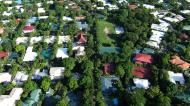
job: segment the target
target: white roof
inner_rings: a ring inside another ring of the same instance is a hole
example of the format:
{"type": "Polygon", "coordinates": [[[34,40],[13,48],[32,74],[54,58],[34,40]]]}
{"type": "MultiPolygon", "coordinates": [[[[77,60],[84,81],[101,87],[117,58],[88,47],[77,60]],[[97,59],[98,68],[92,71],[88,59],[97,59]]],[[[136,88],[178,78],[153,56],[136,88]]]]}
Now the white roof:
{"type": "Polygon", "coordinates": [[[21,88],[13,88],[10,94],[8,95],[0,95],[0,106],[15,106],[16,102],[15,104],[16,100],[20,100],[20,97],[23,92],[23,89],[21,88]]]}
{"type": "Polygon", "coordinates": [[[190,10],[181,10],[180,12],[184,14],[190,14],[190,10]]]}
{"type": "Polygon", "coordinates": [[[159,48],[159,44],[157,42],[153,41],[148,41],[146,44],[150,46],[155,48],[159,48]]]}
{"type": "Polygon", "coordinates": [[[44,69],[43,70],[41,73],[40,69],[36,69],[32,77],[32,79],[39,79],[39,77],[49,76],[48,75],[48,71],[44,69]]]}
{"type": "Polygon", "coordinates": [[[45,42],[49,44],[50,43],[54,43],[54,42],[56,38],[56,36],[52,36],[50,37],[51,36],[45,37],[44,43],[45,42]]]}
{"type": "Polygon", "coordinates": [[[45,13],[45,9],[43,8],[38,8],[38,13],[45,13]]]}
{"type": "Polygon", "coordinates": [[[143,3],[143,7],[144,7],[148,9],[155,9],[155,6],[154,5],[144,4],[143,3]]]}
{"type": "Polygon", "coordinates": [[[66,36],[58,36],[58,44],[62,44],[62,43],[70,41],[70,36],[68,35],[66,36]]]}
{"type": "Polygon", "coordinates": [[[4,16],[8,16],[12,15],[12,12],[10,12],[4,11],[2,15],[4,16]]]}
{"type": "Polygon", "coordinates": [[[78,48],[77,51],[76,56],[82,56],[86,54],[85,52],[85,48],[86,47],[82,46],[78,48]]]}
{"type": "Polygon", "coordinates": [[[73,19],[71,17],[63,16],[63,20],[66,21],[72,21],[73,19]]]}
{"type": "Polygon", "coordinates": [[[51,1],[47,1],[47,4],[53,4],[54,1],[50,0],[51,1]]]}
{"type": "Polygon", "coordinates": [[[40,36],[38,37],[31,37],[30,42],[32,44],[37,43],[41,41],[42,41],[43,37],[44,36],[40,36]]]}
{"type": "Polygon", "coordinates": [[[13,80],[14,83],[18,82],[22,82],[27,81],[28,77],[28,75],[23,72],[19,72],[21,71],[17,72],[17,73],[14,79],[13,80]]]}
{"type": "Polygon", "coordinates": [[[15,100],[20,100],[20,97],[23,91],[23,89],[21,88],[13,88],[11,92],[10,93],[10,97],[14,99],[15,100]]]}
{"type": "Polygon", "coordinates": [[[24,57],[23,61],[34,61],[37,56],[37,53],[36,52],[32,52],[33,47],[31,46],[27,48],[26,53],[24,57]]]}
{"type": "Polygon", "coordinates": [[[67,52],[67,48],[58,48],[56,56],[58,58],[63,58],[61,59],[65,58],[68,58],[69,57],[67,52]]]}
{"type": "Polygon", "coordinates": [[[38,19],[46,19],[50,16],[39,16],[38,19]]]}
{"type": "Polygon", "coordinates": [[[11,80],[12,75],[6,72],[2,73],[0,73],[0,83],[5,82],[10,82],[11,80]]]}
{"type": "Polygon", "coordinates": [[[118,26],[115,28],[116,34],[123,34],[124,32],[124,28],[119,26],[118,26]]]}
{"type": "Polygon", "coordinates": [[[161,24],[163,23],[159,24],[153,24],[151,25],[151,29],[152,29],[160,31],[164,31],[164,32],[168,31],[168,27],[165,27],[166,24],[161,24]]]}
{"type": "Polygon", "coordinates": [[[180,83],[180,84],[184,84],[185,82],[185,81],[184,77],[182,73],[175,73],[171,71],[168,71],[169,76],[169,80],[173,83],[176,84],[176,81],[180,83]]]}
{"type": "Polygon", "coordinates": [[[148,80],[146,79],[144,79],[134,78],[133,81],[137,88],[141,88],[148,89],[150,84],[148,80]]]}
{"type": "Polygon", "coordinates": [[[5,0],[4,3],[7,4],[12,4],[12,0],[5,0]]]}
{"type": "Polygon", "coordinates": [[[51,79],[56,79],[61,77],[62,76],[65,69],[64,67],[51,67],[50,69],[50,73],[49,71],[51,79]]]}

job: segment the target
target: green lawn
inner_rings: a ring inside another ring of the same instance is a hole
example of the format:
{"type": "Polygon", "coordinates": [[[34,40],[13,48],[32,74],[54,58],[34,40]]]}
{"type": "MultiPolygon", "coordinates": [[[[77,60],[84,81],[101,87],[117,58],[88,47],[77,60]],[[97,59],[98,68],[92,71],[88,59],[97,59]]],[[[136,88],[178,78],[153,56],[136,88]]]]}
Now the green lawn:
{"type": "Polygon", "coordinates": [[[106,21],[100,21],[100,20],[96,22],[96,30],[97,38],[100,42],[100,43],[104,45],[108,45],[113,46],[115,41],[111,36],[110,34],[115,34],[115,26],[113,24],[106,21]]]}

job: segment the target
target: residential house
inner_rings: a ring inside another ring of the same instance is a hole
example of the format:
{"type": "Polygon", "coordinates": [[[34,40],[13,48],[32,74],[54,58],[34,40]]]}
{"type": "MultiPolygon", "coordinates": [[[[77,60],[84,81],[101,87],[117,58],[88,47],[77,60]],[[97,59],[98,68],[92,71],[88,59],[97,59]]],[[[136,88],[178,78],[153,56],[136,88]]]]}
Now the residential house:
{"type": "Polygon", "coordinates": [[[47,44],[54,43],[55,39],[56,41],[56,36],[48,36],[44,38],[44,42],[49,43],[47,44]]]}
{"type": "Polygon", "coordinates": [[[153,57],[151,55],[138,53],[137,55],[136,53],[133,59],[136,63],[141,63],[139,64],[145,63],[149,63],[150,65],[153,61],[153,57]]]}
{"type": "Polygon", "coordinates": [[[137,8],[139,6],[135,4],[129,4],[128,7],[133,10],[137,8]]]}
{"type": "Polygon", "coordinates": [[[58,36],[58,44],[61,44],[71,41],[71,40],[69,35],[65,36],[58,36]]]}
{"type": "Polygon", "coordinates": [[[114,86],[114,83],[115,85],[118,80],[119,82],[119,78],[115,76],[103,76],[105,77],[101,77],[102,89],[103,92],[107,92],[112,91],[110,92],[117,90],[114,86]]]}
{"type": "Polygon", "coordinates": [[[22,85],[23,83],[23,82],[27,81],[27,80],[29,76],[24,72],[19,71],[19,73],[18,71],[15,77],[12,82],[18,85],[22,85]]]}
{"type": "Polygon", "coordinates": [[[116,27],[115,30],[116,34],[123,34],[124,32],[124,28],[120,26],[116,27]]]}
{"type": "Polygon", "coordinates": [[[143,7],[149,9],[155,9],[155,6],[153,5],[147,4],[143,4],[143,7]]]}
{"type": "Polygon", "coordinates": [[[181,10],[180,12],[184,14],[190,15],[190,10],[181,10]]]}
{"type": "Polygon", "coordinates": [[[141,88],[148,89],[150,84],[148,80],[147,79],[143,79],[135,78],[133,80],[134,83],[136,88],[141,88]]]}
{"type": "Polygon", "coordinates": [[[176,65],[184,70],[187,70],[190,66],[190,64],[180,59],[180,57],[176,56],[172,56],[172,60],[171,58],[170,63],[176,65]]]}
{"type": "Polygon", "coordinates": [[[83,46],[76,46],[78,47],[75,51],[74,49],[75,56],[84,56],[86,54],[85,49],[85,47],[83,46]]]}
{"type": "Polygon", "coordinates": [[[65,69],[64,67],[51,67],[49,72],[50,76],[50,77],[52,80],[55,79],[60,79],[63,75],[63,71],[64,73],[65,69]]]}
{"type": "Polygon", "coordinates": [[[30,97],[25,101],[23,102],[23,106],[35,106],[36,104],[40,99],[40,94],[42,93],[41,89],[36,89],[34,90],[30,93],[30,97]]]}
{"type": "Polygon", "coordinates": [[[35,31],[35,27],[33,25],[29,24],[27,24],[23,29],[23,33],[30,33],[35,31]]]}
{"type": "Polygon", "coordinates": [[[43,40],[43,36],[40,36],[36,37],[31,37],[30,42],[31,45],[35,43],[37,43],[43,40]]]}
{"type": "Polygon", "coordinates": [[[113,73],[115,69],[115,65],[111,63],[107,63],[103,65],[103,73],[105,74],[109,74],[113,73]]]}
{"type": "Polygon", "coordinates": [[[0,34],[3,34],[4,32],[4,28],[0,28],[0,34]]]}
{"type": "Polygon", "coordinates": [[[11,74],[7,72],[2,72],[4,73],[0,73],[0,83],[5,83],[3,82],[7,83],[5,82],[11,82],[12,75],[11,74]]]}
{"type": "Polygon", "coordinates": [[[141,78],[149,78],[151,73],[150,70],[147,69],[139,66],[137,66],[132,70],[132,74],[136,77],[141,78]]]}
{"type": "Polygon", "coordinates": [[[8,57],[9,53],[4,51],[0,51],[0,58],[3,58],[8,57]]]}
{"type": "Polygon", "coordinates": [[[67,16],[63,16],[63,21],[73,21],[73,19],[72,18],[67,16]]]}
{"type": "Polygon", "coordinates": [[[37,55],[37,53],[32,51],[33,50],[33,46],[29,46],[26,51],[23,61],[25,62],[34,61],[36,59],[37,55]]]}
{"type": "Polygon", "coordinates": [[[181,39],[183,41],[189,40],[189,36],[185,33],[183,33],[179,35],[179,39],[181,39]]]}
{"type": "Polygon", "coordinates": [[[183,27],[183,30],[188,31],[190,30],[190,25],[187,25],[183,27]]]}
{"type": "Polygon", "coordinates": [[[38,19],[37,17],[31,17],[27,20],[27,24],[31,24],[35,23],[38,19]]]}
{"type": "Polygon", "coordinates": [[[175,73],[171,71],[168,71],[169,79],[172,83],[176,84],[177,83],[181,84],[185,84],[185,80],[183,74],[181,73],[175,73]]]}
{"type": "Polygon", "coordinates": [[[86,19],[86,17],[84,16],[76,16],[75,19],[76,21],[80,21],[86,19]]]}
{"type": "Polygon", "coordinates": [[[44,69],[41,71],[40,69],[36,69],[32,76],[32,79],[37,80],[39,80],[46,76],[48,76],[48,70],[44,69]]]}
{"type": "Polygon", "coordinates": [[[87,40],[86,35],[84,32],[79,32],[78,34],[77,32],[76,39],[77,44],[81,45],[86,44],[87,40]]]}
{"type": "Polygon", "coordinates": [[[87,31],[88,29],[89,28],[87,23],[85,22],[77,21],[79,22],[76,22],[78,29],[87,31]]]}
{"type": "Polygon", "coordinates": [[[27,43],[29,38],[27,37],[18,37],[16,40],[16,44],[18,45],[22,43],[26,44],[27,43]]]}
{"type": "Polygon", "coordinates": [[[38,8],[37,12],[40,13],[45,13],[45,9],[43,8],[38,8]]]}
{"type": "Polygon", "coordinates": [[[21,88],[13,88],[9,95],[0,95],[0,106],[15,106],[16,105],[16,101],[19,100],[20,100],[21,94],[23,93],[23,89],[21,88]]]}
{"type": "Polygon", "coordinates": [[[56,56],[56,58],[63,58],[61,59],[65,58],[68,58],[69,56],[67,52],[68,49],[66,48],[58,48],[56,56]]]}

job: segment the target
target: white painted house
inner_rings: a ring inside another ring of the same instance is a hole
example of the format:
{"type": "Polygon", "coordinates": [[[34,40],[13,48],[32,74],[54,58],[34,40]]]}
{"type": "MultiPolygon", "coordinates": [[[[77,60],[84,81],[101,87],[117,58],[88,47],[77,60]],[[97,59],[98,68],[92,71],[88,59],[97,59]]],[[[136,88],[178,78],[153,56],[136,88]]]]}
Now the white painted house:
{"type": "Polygon", "coordinates": [[[176,84],[176,82],[179,82],[181,84],[185,84],[185,80],[183,74],[181,73],[175,73],[171,71],[168,71],[169,79],[172,83],[176,84]]]}
{"type": "Polygon", "coordinates": [[[31,46],[27,48],[26,53],[24,57],[23,61],[27,62],[30,61],[34,61],[36,59],[37,55],[37,53],[32,51],[33,49],[33,47],[31,46]]]}
{"type": "Polygon", "coordinates": [[[69,57],[67,52],[67,48],[58,48],[56,56],[56,58],[63,58],[61,59],[65,58],[68,58],[69,57]]]}
{"type": "Polygon", "coordinates": [[[0,83],[7,82],[11,82],[12,75],[11,74],[7,72],[2,72],[4,73],[0,73],[0,83]]]}
{"type": "Polygon", "coordinates": [[[50,76],[50,77],[53,81],[53,79],[58,79],[62,77],[63,75],[63,73],[65,69],[64,67],[51,67],[49,72],[50,76]]]}
{"type": "Polygon", "coordinates": [[[0,95],[0,106],[16,106],[16,102],[18,99],[19,101],[22,93],[23,93],[23,89],[21,88],[13,88],[9,95],[0,95]]]}
{"type": "Polygon", "coordinates": [[[144,79],[134,78],[133,81],[136,87],[137,88],[141,88],[148,89],[150,84],[148,80],[146,79],[144,79]]]}

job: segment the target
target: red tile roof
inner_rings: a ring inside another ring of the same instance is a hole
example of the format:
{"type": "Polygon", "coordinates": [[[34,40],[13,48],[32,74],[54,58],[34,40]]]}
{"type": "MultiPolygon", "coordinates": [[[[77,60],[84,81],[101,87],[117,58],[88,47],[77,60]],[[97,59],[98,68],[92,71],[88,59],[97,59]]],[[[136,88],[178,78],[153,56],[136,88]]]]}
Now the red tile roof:
{"type": "Polygon", "coordinates": [[[84,44],[87,42],[86,35],[85,33],[81,32],[77,34],[77,39],[79,43],[84,44]]]}
{"type": "Polygon", "coordinates": [[[140,54],[135,54],[134,59],[138,64],[139,62],[142,63],[152,63],[153,61],[153,60],[152,56],[147,54],[143,54],[139,53],[140,54]]]}
{"type": "Polygon", "coordinates": [[[113,64],[107,63],[103,65],[103,73],[105,74],[109,74],[114,71],[114,67],[115,68],[113,64]]]}
{"type": "Polygon", "coordinates": [[[3,58],[8,56],[8,52],[0,51],[0,58],[3,58]]]}
{"type": "Polygon", "coordinates": [[[184,70],[188,69],[190,66],[190,64],[180,59],[180,57],[176,56],[172,56],[172,59],[170,60],[171,64],[177,65],[184,70]]]}
{"type": "Polygon", "coordinates": [[[34,30],[35,28],[35,27],[31,25],[27,25],[22,29],[25,30],[29,30],[27,31],[31,30],[34,30]]]}
{"type": "Polygon", "coordinates": [[[132,70],[132,74],[137,77],[142,78],[149,78],[150,76],[150,71],[148,69],[141,67],[138,66],[136,67],[132,70]]]}

